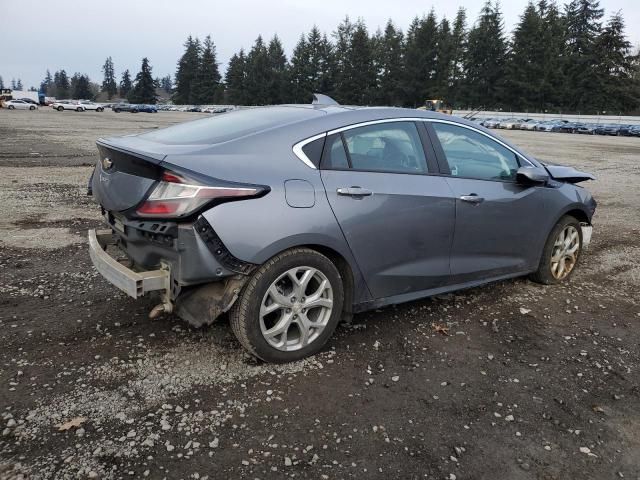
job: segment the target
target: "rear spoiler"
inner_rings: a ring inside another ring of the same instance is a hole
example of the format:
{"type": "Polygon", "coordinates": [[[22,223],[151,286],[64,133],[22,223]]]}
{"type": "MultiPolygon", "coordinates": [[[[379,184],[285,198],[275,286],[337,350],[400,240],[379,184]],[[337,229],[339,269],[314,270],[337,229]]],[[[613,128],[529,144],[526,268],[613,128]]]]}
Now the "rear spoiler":
{"type": "Polygon", "coordinates": [[[551,165],[542,163],[551,176],[553,178],[559,181],[576,184],[575,183],[591,180],[595,180],[595,176],[589,173],[579,171],[571,167],[556,165],[551,165]]]}

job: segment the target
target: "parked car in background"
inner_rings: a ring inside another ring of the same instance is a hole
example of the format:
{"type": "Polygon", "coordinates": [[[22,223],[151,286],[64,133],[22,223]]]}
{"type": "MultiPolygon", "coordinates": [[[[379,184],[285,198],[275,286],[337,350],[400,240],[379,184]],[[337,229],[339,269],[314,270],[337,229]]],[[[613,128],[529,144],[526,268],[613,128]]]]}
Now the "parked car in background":
{"type": "Polygon", "coordinates": [[[584,125],[583,123],[577,122],[568,122],[566,123],[560,124],[559,123],[557,132],[558,131],[562,133],[575,133],[578,128],[584,125]]]}
{"type": "Polygon", "coordinates": [[[575,132],[576,133],[581,134],[594,135],[597,125],[593,124],[583,124],[577,128],[575,132]]]}
{"type": "Polygon", "coordinates": [[[104,110],[104,106],[90,101],[80,101],[79,103],[85,110],[90,111],[103,112],[104,110]]]}
{"type": "Polygon", "coordinates": [[[25,110],[34,110],[38,108],[37,104],[33,104],[22,100],[8,100],[4,102],[5,107],[10,110],[18,109],[25,110]]]}
{"type": "Polygon", "coordinates": [[[608,135],[615,136],[619,135],[620,129],[621,129],[620,125],[612,124],[604,124],[598,125],[595,129],[595,133],[599,135],[608,135]]]}
{"type": "Polygon", "coordinates": [[[523,120],[521,119],[510,118],[510,119],[503,120],[499,122],[498,128],[503,129],[516,129],[523,120]]]}
{"type": "Polygon", "coordinates": [[[498,128],[500,121],[499,119],[488,119],[481,122],[481,125],[487,128],[498,128]]]}
{"type": "Polygon", "coordinates": [[[18,99],[28,103],[31,104],[38,106],[39,104],[38,102],[30,98],[25,98],[27,97],[18,99]]]}
{"type": "Polygon", "coordinates": [[[522,124],[520,128],[523,130],[528,130],[532,131],[535,130],[538,125],[542,123],[542,121],[540,120],[530,120],[522,124]]]}
{"type": "Polygon", "coordinates": [[[77,102],[68,100],[61,100],[53,103],[50,107],[58,111],[71,110],[75,111],[80,112],[84,111],[84,107],[77,102]]]}
{"type": "Polygon", "coordinates": [[[632,136],[631,132],[636,126],[628,124],[623,124],[618,127],[620,127],[617,135],[624,136],[632,136]]]}
{"type": "Polygon", "coordinates": [[[138,113],[139,111],[139,106],[135,104],[126,103],[122,102],[122,103],[115,104],[111,107],[113,112],[117,113],[121,112],[125,112],[138,113]]]}
{"type": "Polygon", "coordinates": [[[152,105],[142,104],[137,106],[139,112],[152,113],[157,113],[158,109],[155,105],[152,105]]]}
{"type": "Polygon", "coordinates": [[[552,132],[554,127],[555,127],[559,124],[555,121],[545,121],[538,124],[534,127],[536,131],[548,132],[552,132]]]}
{"type": "Polygon", "coordinates": [[[543,284],[564,283],[571,275],[592,235],[591,219],[597,206],[588,190],[574,184],[594,178],[573,168],[544,164],[482,127],[455,116],[411,109],[342,107],[327,97],[317,95],[314,105],[278,106],[243,109],[141,134],[97,140],[99,155],[91,182],[93,195],[103,211],[108,231],[89,230],[89,254],[99,273],[134,298],[153,292],[162,294],[160,302],[151,312],[152,316],[171,311],[195,326],[207,325],[228,310],[231,328],[246,351],[268,362],[290,362],[321,351],[340,321],[351,314],[494,281],[526,275],[543,284]],[[107,246],[118,246],[131,262],[128,268],[106,251],[107,246]]]}
{"type": "Polygon", "coordinates": [[[197,106],[193,106],[193,107],[187,109],[186,111],[189,112],[202,112],[202,111],[201,107],[197,106]]]}

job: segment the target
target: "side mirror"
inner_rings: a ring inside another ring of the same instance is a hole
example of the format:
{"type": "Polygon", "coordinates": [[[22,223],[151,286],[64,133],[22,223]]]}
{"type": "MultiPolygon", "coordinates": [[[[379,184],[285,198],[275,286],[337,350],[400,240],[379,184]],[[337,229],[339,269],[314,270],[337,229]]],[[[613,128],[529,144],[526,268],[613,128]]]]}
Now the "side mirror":
{"type": "Polygon", "coordinates": [[[520,167],[517,171],[516,175],[516,179],[518,183],[526,185],[536,185],[545,184],[549,179],[549,175],[545,169],[540,167],[520,167]]]}

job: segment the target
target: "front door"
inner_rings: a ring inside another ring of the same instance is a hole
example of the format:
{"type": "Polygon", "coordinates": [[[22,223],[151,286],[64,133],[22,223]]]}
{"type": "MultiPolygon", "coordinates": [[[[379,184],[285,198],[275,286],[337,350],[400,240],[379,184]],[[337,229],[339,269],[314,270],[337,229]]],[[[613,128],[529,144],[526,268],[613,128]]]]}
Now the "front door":
{"type": "Polygon", "coordinates": [[[516,173],[522,161],[516,153],[491,138],[471,129],[450,124],[433,122],[432,126],[439,143],[436,147],[442,157],[447,181],[456,199],[456,222],[451,257],[452,284],[458,284],[476,280],[529,271],[537,267],[535,263],[539,257],[545,233],[539,227],[544,216],[544,197],[541,190],[546,187],[527,186],[516,183],[516,173]]]}
{"type": "Polygon", "coordinates": [[[449,257],[454,226],[455,202],[445,178],[430,174],[427,160],[417,125],[409,120],[376,124],[353,128],[328,136],[324,150],[321,175],[331,207],[364,276],[373,297],[377,299],[434,288],[445,284],[450,274],[449,257]]]}

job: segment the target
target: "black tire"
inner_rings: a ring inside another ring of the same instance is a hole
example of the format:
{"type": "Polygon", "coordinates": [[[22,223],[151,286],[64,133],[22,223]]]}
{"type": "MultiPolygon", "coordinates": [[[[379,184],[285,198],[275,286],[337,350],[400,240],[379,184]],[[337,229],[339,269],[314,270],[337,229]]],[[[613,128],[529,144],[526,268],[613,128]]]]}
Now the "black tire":
{"type": "Polygon", "coordinates": [[[134,109],[130,111],[132,112],[130,113],[136,113],[140,112],[136,109],[134,109]]]}
{"type": "Polygon", "coordinates": [[[77,107],[76,110],[77,112],[81,112],[85,110],[81,107],[77,107]]]}
{"type": "Polygon", "coordinates": [[[16,108],[12,105],[9,105],[8,108],[10,110],[12,110],[16,108]]]}
{"type": "Polygon", "coordinates": [[[56,108],[58,109],[57,110],[60,112],[64,111],[64,107],[60,106],[56,108]]]}
{"type": "Polygon", "coordinates": [[[547,285],[556,284],[569,280],[573,274],[580,260],[583,242],[582,237],[582,230],[579,222],[575,217],[568,215],[564,215],[556,224],[549,235],[544,247],[539,266],[536,272],[530,275],[530,279],[538,283],[547,285]],[[577,251],[576,258],[570,271],[564,278],[557,278],[553,275],[551,262],[556,240],[562,231],[571,225],[577,230],[579,239],[579,246],[577,251]]]}
{"type": "Polygon", "coordinates": [[[239,342],[249,353],[267,362],[278,363],[285,363],[295,361],[317,353],[323,348],[333,333],[341,318],[344,299],[344,290],[341,276],[335,265],[326,257],[316,251],[306,248],[295,248],[278,254],[257,269],[244,287],[239,297],[230,311],[229,317],[232,329],[239,342]],[[260,310],[263,299],[270,285],[284,273],[293,268],[307,266],[318,269],[329,281],[333,294],[333,303],[330,317],[326,325],[317,338],[305,347],[291,351],[282,351],[270,345],[263,336],[260,325],[260,310]]]}
{"type": "Polygon", "coordinates": [[[116,113],[119,113],[120,111],[120,109],[116,109],[118,108],[112,110],[116,113]]]}
{"type": "Polygon", "coordinates": [[[35,110],[36,107],[34,106],[30,106],[29,110],[30,109],[31,110],[35,110]]]}

